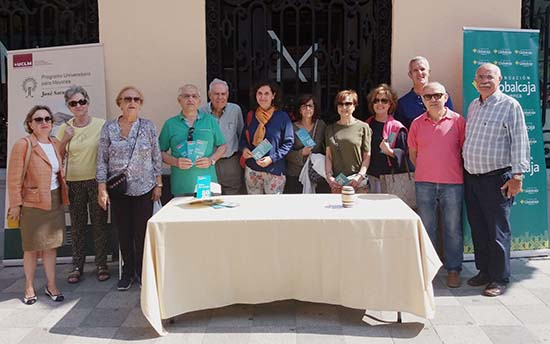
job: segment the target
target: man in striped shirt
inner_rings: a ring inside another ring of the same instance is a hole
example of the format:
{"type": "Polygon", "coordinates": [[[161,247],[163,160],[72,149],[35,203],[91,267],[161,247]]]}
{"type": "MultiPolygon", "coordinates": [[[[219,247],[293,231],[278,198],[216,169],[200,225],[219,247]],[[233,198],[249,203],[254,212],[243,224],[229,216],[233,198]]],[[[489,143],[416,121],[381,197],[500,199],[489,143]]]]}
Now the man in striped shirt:
{"type": "Polygon", "coordinates": [[[486,296],[498,296],[504,292],[509,281],[510,269],[510,253],[511,231],[509,217],[514,196],[522,190],[523,173],[529,171],[530,153],[529,143],[523,110],[517,101],[499,90],[499,85],[502,78],[500,68],[493,64],[488,63],[480,65],[476,72],[475,81],[480,97],[473,100],[468,109],[467,116],[465,140],[463,151],[465,173],[464,178],[466,207],[473,240],[476,266],[479,271],[477,275],[468,280],[468,284],[474,286],[486,285],[482,294],[486,296]]]}

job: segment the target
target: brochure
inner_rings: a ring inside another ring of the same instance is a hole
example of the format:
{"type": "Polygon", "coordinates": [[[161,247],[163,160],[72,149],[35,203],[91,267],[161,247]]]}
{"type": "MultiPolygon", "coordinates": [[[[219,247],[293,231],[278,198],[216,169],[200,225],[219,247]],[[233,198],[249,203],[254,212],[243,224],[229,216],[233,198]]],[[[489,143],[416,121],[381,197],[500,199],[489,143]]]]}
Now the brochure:
{"type": "Polygon", "coordinates": [[[395,132],[391,132],[388,137],[387,141],[390,146],[391,146],[396,138],[396,134],[395,132]]]}
{"type": "Polygon", "coordinates": [[[211,190],[210,188],[211,178],[210,174],[205,176],[197,176],[197,184],[196,182],[197,189],[196,194],[196,198],[199,199],[207,198],[211,196],[211,190]]]}
{"type": "Polygon", "coordinates": [[[342,173],[341,173],[337,175],[335,179],[337,183],[343,186],[345,186],[349,184],[350,180],[342,173]]]}
{"type": "Polygon", "coordinates": [[[305,147],[314,147],[316,144],[309,134],[306,129],[302,128],[300,128],[296,133],[297,136],[302,143],[305,147]]]}
{"type": "Polygon", "coordinates": [[[186,157],[190,159],[193,163],[198,159],[204,157],[207,147],[208,141],[201,140],[198,140],[194,141],[188,141],[187,144],[187,155],[186,157]]]}
{"type": "Polygon", "coordinates": [[[265,139],[252,151],[253,157],[256,161],[262,158],[265,154],[271,150],[272,146],[272,144],[266,139],[265,139]]]}

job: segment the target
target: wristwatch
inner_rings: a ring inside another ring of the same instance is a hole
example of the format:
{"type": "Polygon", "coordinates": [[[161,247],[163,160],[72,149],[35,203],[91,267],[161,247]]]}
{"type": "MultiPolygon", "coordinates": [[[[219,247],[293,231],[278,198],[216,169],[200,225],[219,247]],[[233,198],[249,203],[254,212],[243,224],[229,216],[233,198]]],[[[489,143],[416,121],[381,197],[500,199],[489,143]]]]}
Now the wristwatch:
{"type": "Polygon", "coordinates": [[[216,160],[212,159],[211,160],[211,164],[213,167],[216,163],[216,160]]]}
{"type": "Polygon", "coordinates": [[[522,181],[524,178],[523,174],[515,174],[511,176],[513,177],[512,178],[519,181],[522,181]]]}
{"type": "Polygon", "coordinates": [[[161,183],[156,183],[155,186],[156,187],[162,188],[163,186],[163,184],[161,183]]]}

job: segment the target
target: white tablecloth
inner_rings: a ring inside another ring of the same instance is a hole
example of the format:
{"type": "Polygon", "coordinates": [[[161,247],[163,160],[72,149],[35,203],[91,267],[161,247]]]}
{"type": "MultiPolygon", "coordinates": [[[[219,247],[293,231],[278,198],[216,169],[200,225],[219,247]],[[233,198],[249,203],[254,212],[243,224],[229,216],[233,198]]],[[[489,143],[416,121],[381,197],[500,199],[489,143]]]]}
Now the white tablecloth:
{"type": "Polygon", "coordinates": [[[398,198],[390,195],[358,195],[355,208],[342,208],[340,195],[323,194],[290,195],[222,196],[224,200],[239,203],[239,207],[216,209],[205,206],[190,206],[187,198],[175,198],[149,220],[145,243],[141,297],[142,311],[158,333],[165,334],[161,320],[191,311],[219,307],[237,303],[261,303],[287,299],[334,304],[361,309],[410,312],[423,317],[432,318],[435,310],[433,291],[431,281],[442,265],[424,229],[419,217],[398,198]]]}

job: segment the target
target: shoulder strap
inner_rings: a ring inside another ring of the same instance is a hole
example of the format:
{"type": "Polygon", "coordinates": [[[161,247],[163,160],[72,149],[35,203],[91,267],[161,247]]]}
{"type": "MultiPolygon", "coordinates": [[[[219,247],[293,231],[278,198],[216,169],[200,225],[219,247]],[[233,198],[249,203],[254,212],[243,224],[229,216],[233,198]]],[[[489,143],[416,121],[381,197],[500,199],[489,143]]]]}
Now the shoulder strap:
{"type": "Polygon", "coordinates": [[[25,157],[22,175],[22,181],[23,181],[27,171],[30,160],[30,156],[32,152],[32,144],[29,138],[27,137],[24,138],[27,144],[27,149],[25,153],[25,157]]]}
{"type": "Polygon", "coordinates": [[[251,141],[250,140],[249,126],[250,126],[252,120],[253,112],[251,111],[250,110],[247,114],[246,124],[247,124],[245,132],[246,140],[247,138],[247,142],[250,146],[251,141]]]}

